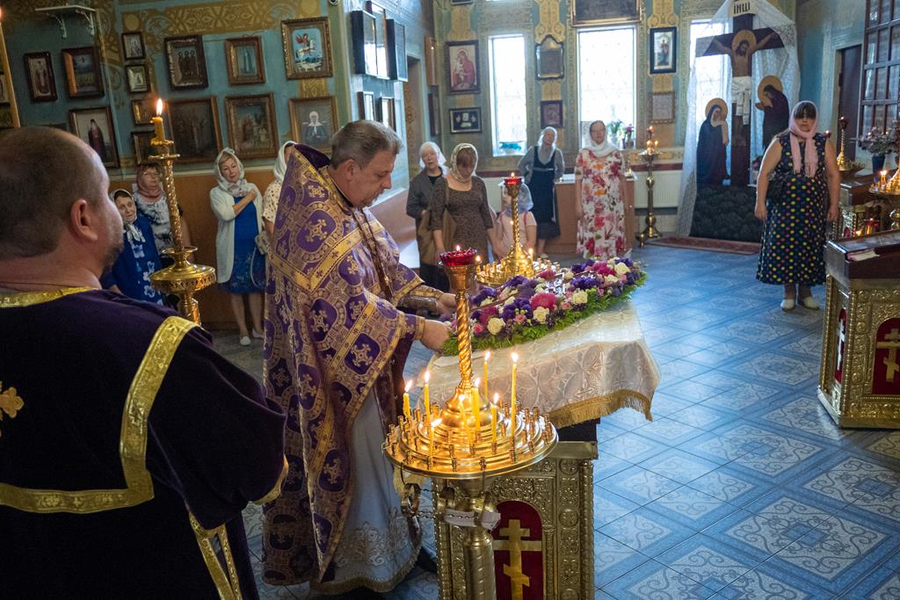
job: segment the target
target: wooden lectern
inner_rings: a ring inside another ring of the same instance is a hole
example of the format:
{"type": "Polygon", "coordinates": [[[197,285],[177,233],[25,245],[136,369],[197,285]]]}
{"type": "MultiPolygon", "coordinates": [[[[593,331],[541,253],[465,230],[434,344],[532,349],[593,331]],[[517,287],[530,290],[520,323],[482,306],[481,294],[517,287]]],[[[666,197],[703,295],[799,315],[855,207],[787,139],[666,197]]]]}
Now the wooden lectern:
{"type": "Polygon", "coordinates": [[[900,231],[890,231],[864,237],[828,242],[825,250],[827,271],[825,319],[818,393],[819,398],[839,426],[900,429],[900,231]]]}

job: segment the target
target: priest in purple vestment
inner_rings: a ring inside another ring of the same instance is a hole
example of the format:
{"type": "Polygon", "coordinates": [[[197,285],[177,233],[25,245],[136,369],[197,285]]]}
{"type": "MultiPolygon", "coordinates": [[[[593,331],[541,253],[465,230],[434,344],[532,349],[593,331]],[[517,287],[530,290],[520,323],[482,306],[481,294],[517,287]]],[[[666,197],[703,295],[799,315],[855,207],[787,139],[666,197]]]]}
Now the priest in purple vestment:
{"type": "MultiPolygon", "coordinates": [[[[266,294],[265,384],[270,399],[276,400],[288,414],[285,439],[289,471],[282,496],[264,507],[264,580],[274,585],[288,585],[310,581],[313,588],[326,593],[340,593],[362,587],[383,593],[401,581],[415,562],[422,541],[418,522],[401,514],[400,499],[392,484],[393,472],[381,449],[386,426],[396,419],[397,392],[402,390],[402,366],[414,339],[433,349],[439,349],[450,334],[447,325],[402,312],[399,307],[412,309],[428,307],[449,312],[454,306],[453,296],[425,286],[413,271],[399,263],[397,244],[367,208],[391,183],[391,172],[402,143],[393,130],[372,121],[356,121],[342,128],[332,139],[332,158],[303,145],[293,147],[280,196],[266,294]]],[[[361,597],[366,591],[356,590],[353,597],[361,597]]]]}
{"type": "Polygon", "coordinates": [[[240,511],[251,501],[265,503],[278,495],[287,466],[283,452],[284,415],[265,399],[263,387],[214,351],[208,333],[168,309],[100,290],[100,276],[115,260],[122,246],[122,220],[107,193],[109,180],[99,157],[79,138],[52,128],[28,127],[13,131],[0,140],[0,435],[0,598],[152,599],[176,598],[237,600],[258,598],[240,511]]]}

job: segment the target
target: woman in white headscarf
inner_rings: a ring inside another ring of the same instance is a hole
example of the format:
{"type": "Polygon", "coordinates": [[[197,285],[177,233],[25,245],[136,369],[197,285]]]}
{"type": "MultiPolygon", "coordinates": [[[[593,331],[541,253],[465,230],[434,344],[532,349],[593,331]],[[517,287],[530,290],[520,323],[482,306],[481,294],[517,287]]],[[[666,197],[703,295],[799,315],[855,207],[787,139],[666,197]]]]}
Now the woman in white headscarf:
{"type": "Polygon", "coordinates": [[[217,264],[217,279],[221,289],[230,294],[231,307],[240,332],[240,345],[250,346],[251,340],[245,319],[243,295],[247,294],[253,328],[252,335],[258,339],[263,339],[262,312],[262,292],[265,282],[265,260],[258,247],[257,238],[263,230],[260,193],[255,185],[246,181],[243,165],[231,148],[224,148],[215,160],[215,172],[218,185],[210,191],[211,207],[218,220],[216,240],[217,264]]]}
{"type": "Polygon", "coordinates": [[[270,241],[273,241],[275,221],[283,180],[286,173],[287,165],[291,150],[297,143],[293,141],[287,141],[279,150],[273,170],[274,174],[274,181],[268,185],[264,196],[262,214],[265,230],[270,241]]]}
{"type": "Polygon", "coordinates": [[[488,255],[488,241],[494,242],[493,214],[488,204],[485,182],[475,174],[478,158],[477,150],[471,144],[463,143],[456,146],[448,163],[449,175],[435,182],[433,198],[429,211],[429,228],[433,233],[437,254],[443,253],[448,248],[453,248],[458,245],[462,248],[474,248],[485,260],[488,255]],[[443,235],[445,210],[453,219],[453,239],[445,240],[443,235]]]}
{"type": "Polygon", "coordinates": [[[547,259],[544,249],[547,240],[558,237],[560,233],[555,185],[564,174],[564,162],[563,153],[556,147],[557,131],[552,127],[547,127],[542,131],[540,141],[528,151],[518,164],[518,168],[531,193],[534,204],[533,215],[537,223],[537,254],[547,259]]]}
{"type": "Polygon", "coordinates": [[[625,169],[623,155],[607,138],[605,124],[601,121],[593,121],[589,127],[590,141],[579,153],[575,165],[576,216],[578,220],[577,249],[586,258],[595,257],[603,259],[621,255],[625,249],[624,204],[625,183],[624,176],[625,169]]]}
{"type": "Polygon", "coordinates": [[[444,165],[446,160],[438,145],[430,141],[422,144],[419,151],[421,171],[411,180],[407,200],[406,213],[416,221],[416,234],[420,260],[419,275],[427,285],[443,290],[449,290],[449,283],[441,268],[437,264],[438,260],[434,251],[433,235],[428,228],[428,212],[436,182],[444,177],[446,169],[444,165]]]}

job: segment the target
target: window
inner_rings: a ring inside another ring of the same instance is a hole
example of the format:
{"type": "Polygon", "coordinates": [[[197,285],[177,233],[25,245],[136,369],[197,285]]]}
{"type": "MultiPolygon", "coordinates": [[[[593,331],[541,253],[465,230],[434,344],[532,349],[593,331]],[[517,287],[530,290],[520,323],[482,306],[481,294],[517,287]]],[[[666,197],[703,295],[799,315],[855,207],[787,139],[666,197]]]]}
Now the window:
{"type": "Polygon", "coordinates": [[[608,124],[612,121],[621,121],[624,125],[635,124],[635,27],[625,27],[595,30],[583,30],[578,32],[578,50],[579,120],[583,123],[601,119],[608,124]]]}
{"type": "Polygon", "coordinates": [[[490,37],[490,63],[492,110],[493,155],[523,154],[527,143],[527,111],[526,107],[525,44],[524,37],[520,35],[490,37]]]}
{"type": "MultiPolygon", "coordinates": [[[[703,69],[695,69],[696,87],[695,116],[697,126],[706,119],[705,110],[706,102],[713,98],[724,98],[726,93],[726,84],[730,71],[726,55],[702,57],[703,69]]],[[[701,38],[725,33],[725,23],[719,23],[712,25],[709,20],[693,20],[690,26],[690,61],[693,62],[696,52],[697,41],[701,38]]]]}

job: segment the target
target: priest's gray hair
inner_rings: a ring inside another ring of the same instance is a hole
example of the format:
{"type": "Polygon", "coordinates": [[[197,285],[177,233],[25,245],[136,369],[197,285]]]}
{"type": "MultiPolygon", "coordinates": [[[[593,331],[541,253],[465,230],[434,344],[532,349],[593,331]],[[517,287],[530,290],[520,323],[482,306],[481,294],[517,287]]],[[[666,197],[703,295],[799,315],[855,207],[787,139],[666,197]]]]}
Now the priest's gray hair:
{"type": "Polygon", "coordinates": [[[0,140],[0,260],[38,256],[51,252],[56,248],[74,202],[82,198],[95,207],[100,201],[109,202],[102,172],[93,150],[74,135],[49,127],[22,127],[6,134],[0,140]]]}
{"type": "Polygon", "coordinates": [[[338,131],[332,139],[332,147],[331,166],[336,168],[348,160],[353,160],[364,170],[376,154],[388,150],[396,156],[402,148],[402,142],[400,138],[392,129],[378,122],[367,120],[359,120],[347,124],[338,131]]]}

